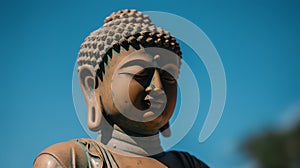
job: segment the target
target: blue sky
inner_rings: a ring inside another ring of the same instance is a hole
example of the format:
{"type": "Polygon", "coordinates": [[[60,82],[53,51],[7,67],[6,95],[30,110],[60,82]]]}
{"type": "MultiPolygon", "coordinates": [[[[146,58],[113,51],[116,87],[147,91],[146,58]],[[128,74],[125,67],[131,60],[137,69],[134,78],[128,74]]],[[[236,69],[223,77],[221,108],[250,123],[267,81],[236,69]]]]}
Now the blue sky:
{"type": "Polygon", "coordinates": [[[89,33],[101,26],[105,17],[114,11],[125,8],[135,8],[142,11],[161,11],[173,13],[191,21],[201,28],[214,44],[222,60],[227,79],[227,97],[224,113],[217,128],[210,138],[203,143],[198,143],[198,136],[208,109],[210,98],[210,87],[209,80],[206,70],[201,61],[194,63],[193,58],[195,54],[186,45],[182,43],[186,62],[192,64],[197,75],[201,94],[200,112],[191,130],[181,142],[172,149],[188,151],[206,162],[213,167],[238,167],[247,167],[252,162],[237,148],[248,137],[271,127],[283,127],[295,119],[300,111],[300,30],[300,3],[296,1],[217,1],[179,1],[175,2],[170,0],[158,1],[88,1],[57,1],[53,0],[37,1],[32,0],[26,1],[14,0],[1,4],[1,68],[2,74],[1,91],[2,95],[1,104],[1,150],[2,167],[31,167],[35,156],[46,147],[57,142],[70,140],[74,138],[87,136],[76,115],[72,99],[72,78],[73,70],[80,44],[89,33]]]}

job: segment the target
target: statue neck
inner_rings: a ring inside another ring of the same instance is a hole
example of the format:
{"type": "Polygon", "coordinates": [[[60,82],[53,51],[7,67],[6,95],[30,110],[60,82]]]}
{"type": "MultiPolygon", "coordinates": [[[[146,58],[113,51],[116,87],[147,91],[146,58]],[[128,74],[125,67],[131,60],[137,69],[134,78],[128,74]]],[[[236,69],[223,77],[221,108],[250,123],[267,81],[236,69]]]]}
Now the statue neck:
{"type": "MultiPolygon", "coordinates": [[[[136,137],[130,136],[122,132],[115,129],[113,129],[112,132],[111,137],[108,141],[104,142],[100,141],[103,143],[107,146],[113,149],[119,150],[121,151],[130,153],[143,156],[149,156],[158,154],[163,152],[160,142],[159,134],[153,135],[154,136],[142,137],[136,137]]],[[[99,132],[99,137],[101,137],[101,132],[99,132]]],[[[99,140],[102,138],[98,138],[99,140]]]]}

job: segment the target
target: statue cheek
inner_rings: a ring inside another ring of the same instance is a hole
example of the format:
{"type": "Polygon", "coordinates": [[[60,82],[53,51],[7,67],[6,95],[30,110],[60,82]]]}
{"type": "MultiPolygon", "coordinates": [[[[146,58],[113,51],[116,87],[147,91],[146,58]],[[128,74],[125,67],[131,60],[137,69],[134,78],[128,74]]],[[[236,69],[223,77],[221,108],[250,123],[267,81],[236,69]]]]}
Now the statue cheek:
{"type": "Polygon", "coordinates": [[[168,108],[168,111],[172,111],[172,112],[174,111],[177,99],[177,87],[175,86],[173,87],[171,87],[165,90],[165,91],[167,95],[167,104],[166,108],[168,108]]]}
{"type": "Polygon", "coordinates": [[[133,103],[138,100],[143,100],[145,96],[144,90],[145,90],[143,86],[142,86],[137,82],[133,80],[130,83],[128,92],[129,94],[130,99],[132,103],[133,103]]]}
{"type": "Polygon", "coordinates": [[[112,105],[113,103],[113,108],[114,110],[122,113],[123,111],[127,111],[128,108],[131,103],[128,102],[130,102],[129,93],[129,82],[127,81],[131,81],[124,75],[116,75],[112,81],[109,89],[111,89],[111,96],[110,94],[111,100],[112,105]]]}

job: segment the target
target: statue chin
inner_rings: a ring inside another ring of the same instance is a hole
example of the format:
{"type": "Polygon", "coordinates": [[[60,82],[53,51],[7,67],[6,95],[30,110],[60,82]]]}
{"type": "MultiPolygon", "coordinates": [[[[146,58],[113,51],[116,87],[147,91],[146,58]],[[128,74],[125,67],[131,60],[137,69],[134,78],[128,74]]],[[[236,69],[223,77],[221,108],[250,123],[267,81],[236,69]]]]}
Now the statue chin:
{"type": "Polygon", "coordinates": [[[147,121],[151,121],[155,119],[159,116],[158,114],[152,111],[149,111],[145,113],[144,112],[143,116],[145,123],[147,121]]]}

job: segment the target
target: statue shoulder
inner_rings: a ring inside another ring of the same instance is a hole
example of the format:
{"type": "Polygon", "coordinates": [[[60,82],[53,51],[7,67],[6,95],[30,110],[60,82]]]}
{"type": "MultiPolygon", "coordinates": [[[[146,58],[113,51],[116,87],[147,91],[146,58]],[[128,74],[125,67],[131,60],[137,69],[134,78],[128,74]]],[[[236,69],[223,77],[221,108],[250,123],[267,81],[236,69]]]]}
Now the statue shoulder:
{"type": "Polygon", "coordinates": [[[168,152],[171,153],[175,155],[181,162],[184,167],[197,168],[209,168],[209,166],[208,166],[203,162],[194,156],[188,153],[189,152],[173,151],[168,152]]]}
{"type": "Polygon", "coordinates": [[[34,168],[39,168],[43,167],[43,168],[64,167],[72,168],[75,167],[87,167],[88,163],[88,161],[86,153],[82,145],[76,141],[72,140],[72,141],[58,143],[51,146],[47,148],[38,155],[34,162],[34,168]]]}
{"type": "Polygon", "coordinates": [[[110,164],[112,168],[118,167],[113,157],[104,145],[92,139],[86,138],[82,138],[80,139],[75,139],[67,142],[63,142],[55,144],[47,148],[38,155],[34,162],[34,168],[55,168],[59,167],[68,168],[82,167],[97,168],[101,168],[110,164]]]}

